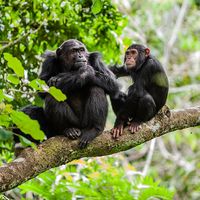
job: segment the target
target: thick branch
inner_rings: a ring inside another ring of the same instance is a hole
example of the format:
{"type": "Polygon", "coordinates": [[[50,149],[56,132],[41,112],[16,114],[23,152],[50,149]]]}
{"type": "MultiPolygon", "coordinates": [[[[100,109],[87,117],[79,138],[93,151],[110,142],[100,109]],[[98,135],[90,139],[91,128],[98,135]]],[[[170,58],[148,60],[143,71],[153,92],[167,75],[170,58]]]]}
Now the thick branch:
{"type": "Polygon", "coordinates": [[[19,158],[10,163],[0,167],[0,192],[9,190],[36,176],[41,173],[49,169],[69,162],[75,159],[78,159],[84,157],[90,157],[107,155],[127,150],[145,142],[169,132],[195,126],[200,125],[200,107],[196,107],[183,110],[173,110],[170,115],[169,109],[165,109],[153,119],[147,123],[143,125],[141,131],[134,134],[130,134],[130,132],[125,128],[124,133],[117,141],[112,139],[109,131],[104,131],[103,134],[96,138],[86,149],[82,150],[77,148],[78,141],[71,141],[64,137],[59,136],[51,138],[39,145],[37,149],[35,150],[28,148],[23,151],[19,158]]]}

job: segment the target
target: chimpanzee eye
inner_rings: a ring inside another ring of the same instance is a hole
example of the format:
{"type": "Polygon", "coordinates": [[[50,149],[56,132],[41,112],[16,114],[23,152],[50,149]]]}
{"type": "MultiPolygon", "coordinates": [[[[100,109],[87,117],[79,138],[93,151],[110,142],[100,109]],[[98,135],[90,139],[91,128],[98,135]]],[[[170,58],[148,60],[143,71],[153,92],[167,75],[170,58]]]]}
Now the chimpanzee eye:
{"type": "Polygon", "coordinates": [[[84,48],[80,48],[80,51],[83,52],[86,50],[84,48]]]}
{"type": "Polygon", "coordinates": [[[137,51],[136,50],[132,50],[131,52],[133,55],[137,54],[137,51]]]}

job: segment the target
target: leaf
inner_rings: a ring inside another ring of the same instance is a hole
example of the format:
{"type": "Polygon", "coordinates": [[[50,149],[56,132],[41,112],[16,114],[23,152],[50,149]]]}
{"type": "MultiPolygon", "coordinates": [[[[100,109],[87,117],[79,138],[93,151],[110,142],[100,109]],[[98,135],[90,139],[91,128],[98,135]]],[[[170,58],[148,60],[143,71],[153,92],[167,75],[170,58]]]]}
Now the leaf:
{"type": "Polygon", "coordinates": [[[8,127],[10,123],[10,119],[8,115],[4,114],[3,114],[1,115],[0,116],[0,126],[3,126],[8,127]]]}
{"type": "Polygon", "coordinates": [[[5,100],[8,100],[6,101],[10,102],[14,99],[13,96],[9,95],[4,93],[3,95],[5,100]]]}
{"type": "Polygon", "coordinates": [[[6,141],[12,138],[13,134],[11,131],[6,130],[2,128],[0,128],[0,141],[6,141]]]}
{"type": "Polygon", "coordinates": [[[174,193],[175,192],[170,191],[165,188],[161,187],[153,187],[149,186],[151,187],[145,189],[141,191],[139,195],[138,200],[151,199],[151,198],[154,199],[154,198],[157,199],[169,200],[173,199],[174,193]]]}
{"type": "Polygon", "coordinates": [[[4,98],[3,92],[4,91],[0,89],[0,102],[2,102],[4,98]]]}
{"type": "Polygon", "coordinates": [[[13,70],[16,74],[18,77],[23,77],[24,75],[24,68],[23,68],[21,63],[20,60],[15,57],[14,58],[11,54],[7,53],[4,53],[4,57],[6,61],[7,59],[8,63],[8,67],[12,69],[13,69],[13,70]]]}
{"type": "Polygon", "coordinates": [[[36,149],[36,145],[32,142],[26,138],[22,136],[18,136],[20,140],[20,143],[25,147],[31,146],[32,148],[36,149]]]}
{"type": "Polygon", "coordinates": [[[29,84],[30,87],[36,90],[41,90],[39,91],[43,90],[43,86],[47,86],[44,80],[38,79],[39,78],[32,80],[29,84]]]}
{"type": "Polygon", "coordinates": [[[8,74],[7,79],[8,81],[16,85],[17,85],[21,82],[20,81],[16,75],[8,74]]]}
{"type": "Polygon", "coordinates": [[[65,101],[67,98],[65,94],[63,94],[61,90],[56,88],[57,87],[52,86],[54,87],[50,87],[48,92],[58,101],[65,101]]]}
{"type": "Polygon", "coordinates": [[[102,10],[103,4],[101,0],[93,0],[92,11],[93,14],[97,14],[102,10]]]}
{"type": "Polygon", "coordinates": [[[11,116],[11,118],[13,122],[22,132],[26,134],[30,134],[32,137],[33,138],[37,140],[43,140],[45,136],[45,134],[40,130],[40,126],[37,120],[32,120],[29,116],[24,113],[20,111],[12,111],[11,116]]]}

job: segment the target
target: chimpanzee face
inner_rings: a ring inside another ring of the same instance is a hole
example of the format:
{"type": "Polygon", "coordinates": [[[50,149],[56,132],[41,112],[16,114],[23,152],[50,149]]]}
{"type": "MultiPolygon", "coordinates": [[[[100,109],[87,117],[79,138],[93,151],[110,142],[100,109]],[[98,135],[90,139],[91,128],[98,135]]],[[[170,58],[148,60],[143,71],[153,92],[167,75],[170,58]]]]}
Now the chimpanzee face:
{"type": "Polygon", "coordinates": [[[136,66],[136,62],[138,57],[138,53],[137,49],[128,49],[125,54],[125,64],[128,70],[129,69],[134,68],[136,66]]]}
{"type": "Polygon", "coordinates": [[[88,61],[88,53],[86,47],[82,43],[78,41],[73,39],[74,40],[68,40],[61,45],[62,46],[58,48],[56,52],[59,59],[61,61],[64,68],[63,71],[67,71],[72,70],[72,71],[77,70],[81,67],[87,65],[88,61]]]}
{"type": "Polygon", "coordinates": [[[126,68],[130,70],[131,69],[135,69],[143,63],[146,59],[146,57],[148,57],[150,53],[150,49],[148,48],[146,48],[141,45],[131,45],[127,50],[125,54],[124,65],[125,63],[126,68]]]}

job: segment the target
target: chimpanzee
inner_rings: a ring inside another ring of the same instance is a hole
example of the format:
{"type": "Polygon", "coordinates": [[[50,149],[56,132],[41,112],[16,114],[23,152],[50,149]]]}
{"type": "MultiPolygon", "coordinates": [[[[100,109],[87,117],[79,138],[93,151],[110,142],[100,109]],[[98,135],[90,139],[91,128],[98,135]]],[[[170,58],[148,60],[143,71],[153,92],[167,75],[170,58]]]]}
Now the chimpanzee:
{"type": "Polygon", "coordinates": [[[87,50],[84,44],[79,41],[74,39],[66,40],[55,52],[47,52],[45,55],[45,60],[43,63],[41,72],[39,78],[45,81],[50,86],[54,86],[60,89],[68,97],[64,102],[59,102],[52,96],[48,93],[39,94],[43,99],[44,97],[45,105],[44,109],[34,106],[26,107],[23,111],[33,119],[37,119],[39,121],[41,128],[45,133],[48,138],[53,136],[62,134],[71,139],[76,139],[80,137],[79,147],[83,148],[103,131],[106,120],[108,108],[106,93],[110,95],[113,98],[117,97],[119,91],[119,87],[114,75],[102,62],[100,54],[96,52],[90,53],[87,50]]]}
{"type": "Polygon", "coordinates": [[[112,106],[114,111],[116,115],[116,120],[114,126],[112,130],[112,137],[116,139],[122,134],[124,126],[129,123],[129,130],[133,133],[139,130],[142,122],[145,122],[153,118],[157,113],[164,105],[167,98],[169,85],[168,84],[168,79],[164,70],[162,66],[158,60],[150,54],[150,49],[142,45],[138,44],[131,44],[126,51],[124,61],[124,66],[117,68],[119,67],[114,66],[110,68],[113,73],[118,77],[127,76],[131,76],[133,83],[128,89],[128,95],[122,94],[116,99],[111,99],[112,106]]]}

